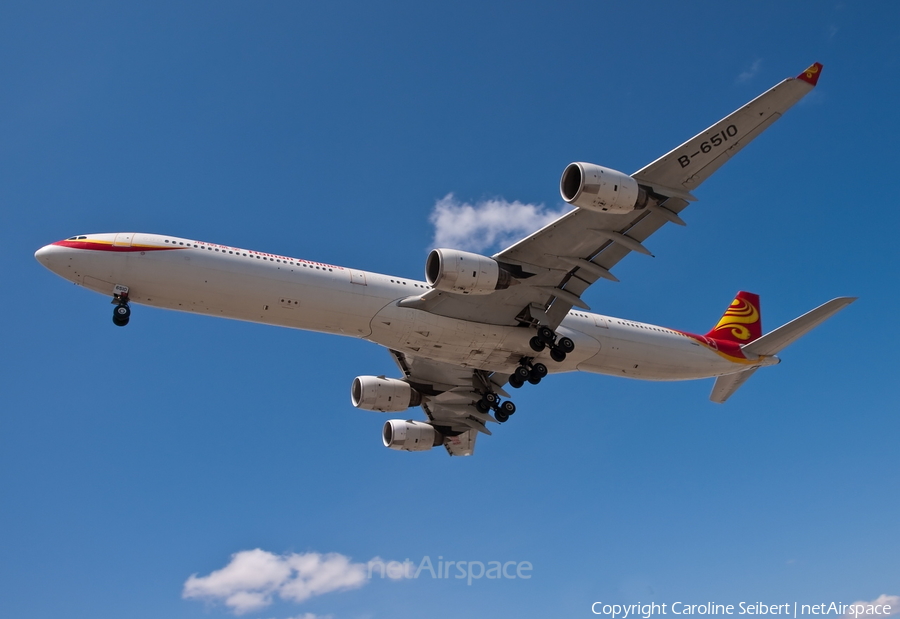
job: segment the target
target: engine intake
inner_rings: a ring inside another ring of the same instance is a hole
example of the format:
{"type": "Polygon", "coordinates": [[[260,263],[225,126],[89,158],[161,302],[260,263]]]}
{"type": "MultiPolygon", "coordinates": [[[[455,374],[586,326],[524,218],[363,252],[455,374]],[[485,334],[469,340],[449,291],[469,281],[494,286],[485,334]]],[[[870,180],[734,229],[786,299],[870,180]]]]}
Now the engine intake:
{"type": "Polygon", "coordinates": [[[396,450],[415,451],[426,451],[442,443],[443,437],[430,424],[409,420],[388,420],[383,427],[383,442],[386,447],[396,450]]]}
{"type": "Polygon", "coordinates": [[[495,291],[508,288],[514,281],[512,275],[491,258],[468,252],[458,250],[438,248],[431,251],[426,261],[425,273],[427,282],[438,290],[455,293],[479,295],[489,294],[495,291]]]}
{"type": "Polygon", "coordinates": [[[387,412],[400,412],[421,403],[421,395],[407,383],[401,380],[370,376],[359,376],[354,379],[351,388],[351,402],[354,407],[372,411],[387,412]]]}
{"type": "Polygon", "coordinates": [[[633,178],[621,172],[593,164],[581,162],[568,164],[563,173],[560,182],[560,194],[566,202],[587,210],[621,214],[644,208],[647,204],[648,194],[633,178]]]}

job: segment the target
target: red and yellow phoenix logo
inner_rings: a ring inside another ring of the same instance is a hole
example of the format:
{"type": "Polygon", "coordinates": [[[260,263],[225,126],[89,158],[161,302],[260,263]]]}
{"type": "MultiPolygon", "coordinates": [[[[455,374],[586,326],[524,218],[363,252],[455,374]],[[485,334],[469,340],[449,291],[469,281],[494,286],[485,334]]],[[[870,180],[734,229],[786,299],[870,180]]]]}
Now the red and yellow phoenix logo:
{"type": "Polygon", "coordinates": [[[721,330],[730,330],[731,336],[738,340],[745,341],[749,340],[753,335],[748,326],[759,322],[760,316],[758,309],[748,300],[741,298],[736,298],[731,304],[723,316],[713,329],[711,333],[721,330]]]}
{"type": "Polygon", "coordinates": [[[821,63],[815,63],[798,75],[797,78],[810,84],[815,86],[821,73],[822,67],[821,63]]]}

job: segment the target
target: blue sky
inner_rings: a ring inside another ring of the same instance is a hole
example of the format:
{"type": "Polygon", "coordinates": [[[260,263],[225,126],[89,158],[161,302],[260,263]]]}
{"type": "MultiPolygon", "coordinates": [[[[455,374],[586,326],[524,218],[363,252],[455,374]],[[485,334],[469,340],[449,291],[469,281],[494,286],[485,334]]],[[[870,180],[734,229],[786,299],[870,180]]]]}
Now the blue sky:
{"type": "Polygon", "coordinates": [[[222,598],[183,599],[185,583],[226,568],[235,553],[259,549],[277,587],[283,566],[318,553],[354,564],[370,560],[529,561],[531,579],[346,581],[307,586],[307,595],[277,595],[244,618],[589,616],[591,602],[849,602],[900,594],[897,383],[898,215],[895,198],[900,8],[894,3],[392,3],[115,3],[8,3],[0,20],[0,205],[4,342],[0,380],[0,615],[8,617],[233,617],[222,598]],[[108,302],[45,271],[31,256],[38,246],[79,233],[135,230],[177,235],[417,278],[436,233],[430,216],[448,194],[461,203],[506,201],[559,209],[558,177],[569,161],[589,161],[631,173],[814,60],[826,65],[818,89],[699,189],[683,228],[668,226],[648,242],[657,258],[632,255],[615,269],[621,283],[600,282],[585,295],[595,311],[697,332],[710,329],[739,288],[762,295],[764,327],[771,329],[837,295],[860,296],[859,301],[783,353],[780,367],[760,370],[725,407],[708,402],[711,381],[655,384],[588,375],[559,375],[517,395],[518,414],[466,459],[393,452],[380,445],[381,414],[353,410],[347,394],[354,375],[397,373],[388,353],[366,342],[136,307],[128,329],[113,327],[108,302]]]}

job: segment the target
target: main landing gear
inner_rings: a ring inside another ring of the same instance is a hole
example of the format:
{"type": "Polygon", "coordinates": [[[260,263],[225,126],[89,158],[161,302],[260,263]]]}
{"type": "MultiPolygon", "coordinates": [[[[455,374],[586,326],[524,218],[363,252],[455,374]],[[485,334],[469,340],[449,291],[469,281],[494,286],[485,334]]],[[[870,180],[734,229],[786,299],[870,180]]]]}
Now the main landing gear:
{"type": "Polygon", "coordinates": [[[114,293],[112,302],[115,306],[112,320],[115,325],[122,327],[128,324],[130,318],[131,312],[128,302],[128,287],[117,285],[114,293]]]}
{"type": "Polygon", "coordinates": [[[532,363],[531,358],[523,357],[519,365],[509,379],[509,384],[513,387],[518,389],[522,387],[526,381],[532,384],[538,384],[548,373],[547,367],[542,363],[532,363]]]}
{"type": "Polygon", "coordinates": [[[481,399],[475,403],[475,407],[479,412],[487,414],[492,409],[494,412],[494,416],[497,421],[504,424],[516,411],[516,405],[511,401],[505,401],[501,403],[499,397],[496,393],[488,391],[484,394],[481,399]]]}
{"type": "MultiPolygon", "coordinates": [[[[575,350],[575,343],[568,337],[558,337],[554,331],[546,326],[539,326],[536,335],[530,339],[529,344],[535,352],[540,353],[550,346],[550,357],[557,362],[563,362],[568,354],[575,350]]],[[[523,357],[514,373],[509,379],[510,385],[515,388],[521,388],[526,381],[532,384],[538,384],[548,373],[547,367],[540,362],[534,363],[532,357],[523,357]]]]}
{"type": "Polygon", "coordinates": [[[576,344],[568,337],[562,337],[558,338],[556,333],[547,326],[540,326],[537,330],[537,335],[531,338],[529,342],[530,346],[534,351],[539,353],[550,347],[550,355],[553,360],[557,362],[561,362],[565,360],[567,354],[573,352],[576,344]]]}
{"type": "MultiPolygon", "coordinates": [[[[550,357],[557,362],[562,362],[575,348],[574,342],[568,337],[560,337],[550,328],[546,326],[538,326],[536,335],[530,339],[530,346],[535,352],[539,353],[550,347],[550,357]]],[[[486,414],[493,410],[494,418],[501,423],[505,423],[516,411],[516,407],[512,401],[501,402],[499,396],[493,392],[488,381],[483,380],[484,389],[482,397],[474,403],[475,408],[482,414],[486,414]]],[[[522,357],[513,374],[509,376],[508,381],[513,388],[521,388],[526,382],[537,385],[548,373],[547,366],[539,362],[534,362],[534,357],[522,357]]]]}

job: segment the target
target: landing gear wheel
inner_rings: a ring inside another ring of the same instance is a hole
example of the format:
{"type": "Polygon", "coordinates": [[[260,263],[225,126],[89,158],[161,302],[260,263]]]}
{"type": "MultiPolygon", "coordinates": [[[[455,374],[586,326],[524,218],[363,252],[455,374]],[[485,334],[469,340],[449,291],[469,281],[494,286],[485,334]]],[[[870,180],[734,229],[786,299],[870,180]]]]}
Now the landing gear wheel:
{"type": "Polygon", "coordinates": [[[524,381],[529,377],[530,374],[529,369],[523,366],[520,366],[515,369],[514,376],[524,381]]]}
{"type": "Polygon", "coordinates": [[[540,383],[541,381],[541,377],[537,376],[532,373],[527,380],[530,384],[536,385],[540,383]]]}
{"type": "Polygon", "coordinates": [[[566,337],[562,337],[557,341],[556,345],[558,349],[565,353],[571,353],[575,348],[575,344],[570,338],[566,337]]]}
{"type": "Polygon", "coordinates": [[[493,392],[489,392],[484,395],[482,400],[491,408],[495,406],[499,403],[499,396],[493,392]]]}
{"type": "Polygon", "coordinates": [[[536,336],[530,339],[529,344],[532,349],[536,352],[542,352],[546,347],[546,343],[536,336]]]}
{"type": "Polygon", "coordinates": [[[525,381],[516,374],[510,376],[509,381],[510,386],[517,389],[521,388],[524,384],[525,381]]]}
{"type": "Polygon", "coordinates": [[[500,407],[500,413],[504,414],[508,417],[512,415],[516,412],[516,408],[515,404],[511,401],[504,401],[500,407]]]}
{"type": "Polygon", "coordinates": [[[130,308],[125,304],[120,304],[115,307],[113,315],[113,323],[117,326],[124,326],[128,324],[131,312],[130,308]]]}
{"type": "Polygon", "coordinates": [[[557,348],[552,348],[550,354],[552,359],[557,362],[563,362],[566,358],[566,353],[561,350],[557,348]]]}
{"type": "Polygon", "coordinates": [[[551,344],[556,340],[556,335],[553,330],[546,326],[538,327],[537,337],[546,344],[551,344]]]}
{"type": "Polygon", "coordinates": [[[485,400],[480,400],[475,403],[475,407],[478,412],[486,414],[490,411],[490,406],[483,401],[485,400]]]}
{"type": "Polygon", "coordinates": [[[532,367],[530,375],[536,376],[539,378],[545,377],[548,373],[548,368],[542,363],[535,363],[532,367]]]}
{"type": "Polygon", "coordinates": [[[501,423],[505,423],[509,419],[509,415],[502,411],[502,410],[499,410],[495,411],[494,415],[497,421],[501,423]]]}

